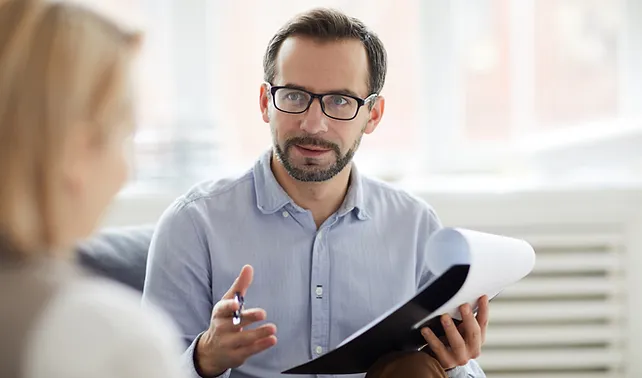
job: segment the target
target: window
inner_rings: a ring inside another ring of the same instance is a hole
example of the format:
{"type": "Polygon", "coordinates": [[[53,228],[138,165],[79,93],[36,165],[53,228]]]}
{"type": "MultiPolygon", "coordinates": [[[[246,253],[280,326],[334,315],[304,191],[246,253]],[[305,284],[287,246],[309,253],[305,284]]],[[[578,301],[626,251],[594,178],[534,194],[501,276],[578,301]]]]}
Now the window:
{"type": "MultiPolygon", "coordinates": [[[[583,141],[590,140],[593,146],[622,146],[609,137],[618,129],[628,141],[632,135],[642,135],[642,74],[637,72],[642,63],[642,54],[631,46],[642,46],[642,30],[634,21],[642,18],[642,6],[638,0],[475,0],[432,1],[408,0],[402,3],[336,0],[309,2],[278,0],[267,2],[234,2],[155,0],[112,1],[86,0],[95,3],[109,3],[114,14],[130,15],[135,8],[145,21],[145,42],[139,63],[140,117],[136,165],[131,187],[146,191],[182,191],[199,180],[215,178],[246,170],[271,143],[269,127],[261,121],[257,95],[262,78],[262,57],[271,35],[290,17],[313,6],[336,7],[363,20],[379,34],[389,53],[389,71],[383,93],[387,100],[386,115],[377,131],[364,139],[356,158],[363,171],[388,179],[444,173],[523,173],[533,166],[546,170],[573,166],[560,164],[558,152],[571,153],[583,141]]],[[[573,160],[599,155],[579,149],[573,160]]],[[[604,159],[597,159],[589,164],[604,164],[604,159]]],[[[642,152],[632,152],[641,162],[642,152]]]]}
{"type": "Polygon", "coordinates": [[[620,35],[622,31],[623,9],[621,1],[579,0],[540,0],[535,3],[534,15],[535,57],[533,76],[535,85],[534,106],[535,121],[538,126],[544,129],[569,126],[600,119],[611,119],[619,116],[619,85],[618,81],[620,53],[623,47],[620,35]]]}
{"type": "Polygon", "coordinates": [[[623,1],[545,0],[514,2],[507,0],[486,0],[461,5],[455,12],[454,21],[462,51],[457,57],[461,62],[464,91],[465,135],[472,140],[508,140],[520,131],[533,132],[571,126],[600,119],[619,117],[618,92],[620,69],[618,62],[622,51],[623,1]]]}

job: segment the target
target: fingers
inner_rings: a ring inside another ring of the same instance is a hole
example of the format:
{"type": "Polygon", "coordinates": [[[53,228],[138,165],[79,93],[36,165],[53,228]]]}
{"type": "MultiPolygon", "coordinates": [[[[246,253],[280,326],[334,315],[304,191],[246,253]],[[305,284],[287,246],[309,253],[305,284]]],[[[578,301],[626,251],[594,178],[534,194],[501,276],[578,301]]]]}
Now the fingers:
{"type": "Polygon", "coordinates": [[[215,321],[218,320],[215,328],[221,332],[230,332],[242,330],[245,327],[252,324],[266,319],[266,312],[262,309],[249,309],[241,312],[241,323],[235,326],[231,320],[231,312],[227,317],[219,318],[215,318],[215,321]]]}
{"type": "Polygon", "coordinates": [[[470,305],[466,304],[460,307],[460,312],[462,315],[462,320],[463,332],[458,331],[457,333],[464,336],[467,354],[466,352],[467,358],[478,358],[481,351],[482,337],[480,327],[473,313],[470,305]]]}
{"type": "Polygon", "coordinates": [[[452,353],[456,364],[459,365],[464,365],[469,361],[467,347],[466,343],[453,321],[450,315],[446,314],[441,317],[442,325],[445,331],[446,336],[452,353]]]}
{"type": "Polygon", "coordinates": [[[241,304],[234,298],[236,292],[240,292],[244,296],[247,289],[252,282],[253,271],[251,266],[245,265],[239,275],[223,298],[216,303],[212,311],[212,316],[210,326],[201,339],[195,353],[200,368],[209,375],[215,375],[227,369],[240,366],[247,358],[276,344],[276,326],[272,324],[263,325],[254,329],[243,329],[252,324],[266,319],[266,312],[261,308],[243,309],[241,304]],[[232,319],[235,312],[241,310],[241,323],[235,325],[232,319]]]}
{"type": "Polygon", "coordinates": [[[276,335],[276,326],[273,324],[267,324],[256,328],[257,329],[246,330],[241,332],[229,334],[226,337],[222,342],[223,345],[230,348],[235,349],[243,348],[253,344],[265,338],[276,335]]]}
{"type": "Polygon", "coordinates": [[[233,358],[234,358],[238,361],[244,361],[251,356],[259,353],[273,346],[277,343],[277,338],[273,335],[259,340],[249,345],[236,349],[232,351],[233,358]]]}
{"type": "MultiPolygon", "coordinates": [[[[268,324],[252,330],[224,334],[217,337],[218,341],[215,343],[216,351],[215,355],[221,360],[220,366],[226,369],[240,366],[251,356],[261,352],[275,345],[277,341],[275,334],[277,328],[272,324],[268,324]]],[[[213,369],[213,371],[219,371],[222,369],[213,369]]]]}
{"type": "Polygon", "coordinates": [[[488,300],[488,296],[482,296],[479,300],[477,315],[475,316],[470,305],[466,304],[462,305],[459,309],[462,316],[462,322],[457,326],[451,317],[447,314],[442,315],[441,321],[445,334],[446,342],[441,340],[427,327],[421,331],[430,348],[437,358],[442,366],[446,369],[467,364],[469,360],[479,357],[481,351],[481,347],[485,340],[489,309],[488,300]]]}
{"type": "Polygon", "coordinates": [[[234,282],[230,288],[223,297],[223,299],[233,299],[236,292],[240,292],[244,297],[247,290],[251,284],[253,279],[253,268],[249,265],[244,265],[239,275],[234,282]]]}
{"type": "Polygon", "coordinates": [[[256,354],[273,346],[277,343],[277,339],[275,335],[270,335],[270,336],[260,339],[252,344],[238,349],[238,353],[245,356],[250,356],[256,354]]]}
{"type": "Polygon", "coordinates": [[[457,365],[452,357],[451,353],[447,347],[442,342],[427,326],[421,330],[421,332],[428,345],[441,365],[445,369],[449,369],[453,368],[457,365]]]}
{"type": "Polygon", "coordinates": [[[240,304],[233,299],[223,299],[215,304],[213,311],[213,318],[225,318],[232,317],[233,313],[239,309],[240,304]]]}
{"type": "Polygon", "coordinates": [[[488,325],[489,313],[489,301],[488,296],[484,295],[479,299],[478,304],[478,309],[476,319],[479,325],[481,334],[481,344],[485,343],[486,337],[486,330],[488,325]]]}

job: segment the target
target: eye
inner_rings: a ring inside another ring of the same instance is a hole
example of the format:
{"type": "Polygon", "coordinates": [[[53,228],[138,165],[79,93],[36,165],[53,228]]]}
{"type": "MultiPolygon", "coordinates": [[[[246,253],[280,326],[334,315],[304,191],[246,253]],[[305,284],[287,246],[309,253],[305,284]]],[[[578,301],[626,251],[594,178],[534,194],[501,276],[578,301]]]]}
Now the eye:
{"type": "Polygon", "coordinates": [[[343,106],[348,104],[349,103],[348,99],[343,96],[337,95],[332,95],[330,99],[330,103],[334,106],[343,106]]]}
{"type": "Polygon", "coordinates": [[[298,102],[307,100],[307,98],[306,94],[300,91],[295,91],[289,90],[291,91],[285,91],[285,92],[282,97],[284,100],[292,102],[298,102]]]}

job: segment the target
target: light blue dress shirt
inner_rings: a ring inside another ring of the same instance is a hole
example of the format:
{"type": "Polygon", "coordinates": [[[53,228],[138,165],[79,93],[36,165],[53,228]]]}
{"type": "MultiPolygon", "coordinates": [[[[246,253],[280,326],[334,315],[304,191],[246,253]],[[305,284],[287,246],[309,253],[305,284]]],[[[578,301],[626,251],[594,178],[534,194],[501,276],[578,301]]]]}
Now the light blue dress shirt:
{"type": "MultiPolygon", "coordinates": [[[[199,184],[174,202],[160,219],[150,249],[143,300],[160,306],[172,316],[180,328],[187,347],[183,357],[192,374],[197,377],[193,362],[193,351],[198,336],[208,328],[213,306],[229,288],[245,263],[254,267],[254,280],[245,297],[246,308],[259,307],[267,311],[267,320],[277,326],[277,345],[248,359],[242,366],[228,371],[222,376],[234,378],[260,378],[283,377],[280,372],[331,350],[353,333],[398,303],[413,296],[418,288],[432,278],[425,258],[428,237],[442,226],[433,210],[424,202],[400,190],[363,176],[353,166],[350,187],[341,208],[317,229],[311,212],[296,205],[277,182],[270,168],[271,151],[267,151],[247,173],[240,178],[199,184]]],[[[467,365],[447,372],[452,378],[486,377],[475,361],[471,360],[467,365]]]]}

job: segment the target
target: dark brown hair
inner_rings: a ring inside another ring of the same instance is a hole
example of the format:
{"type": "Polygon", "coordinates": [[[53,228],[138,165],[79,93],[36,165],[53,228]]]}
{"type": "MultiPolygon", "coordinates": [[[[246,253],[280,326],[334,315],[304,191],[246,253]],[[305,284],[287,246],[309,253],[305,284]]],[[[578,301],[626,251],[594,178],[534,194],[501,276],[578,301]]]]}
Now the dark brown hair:
{"type": "Polygon", "coordinates": [[[334,9],[322,8],[316,8],[296,16],[285,24],[272,38],[269,43],[263,59],[264,75],[264,80],[272,84],[276,73],[276,59],[282,43],[288,38],[294,36],[303,36],[313,38],[320,41],[338,41],[348,39],[355,39],[361,41],[366,50],[369,64],[369,79],[368,86],[369,94],[375,93],[379,94],[384,86],[387,68],[387,58],[386,51],[379,37],[361,21],[334,9]]]}

